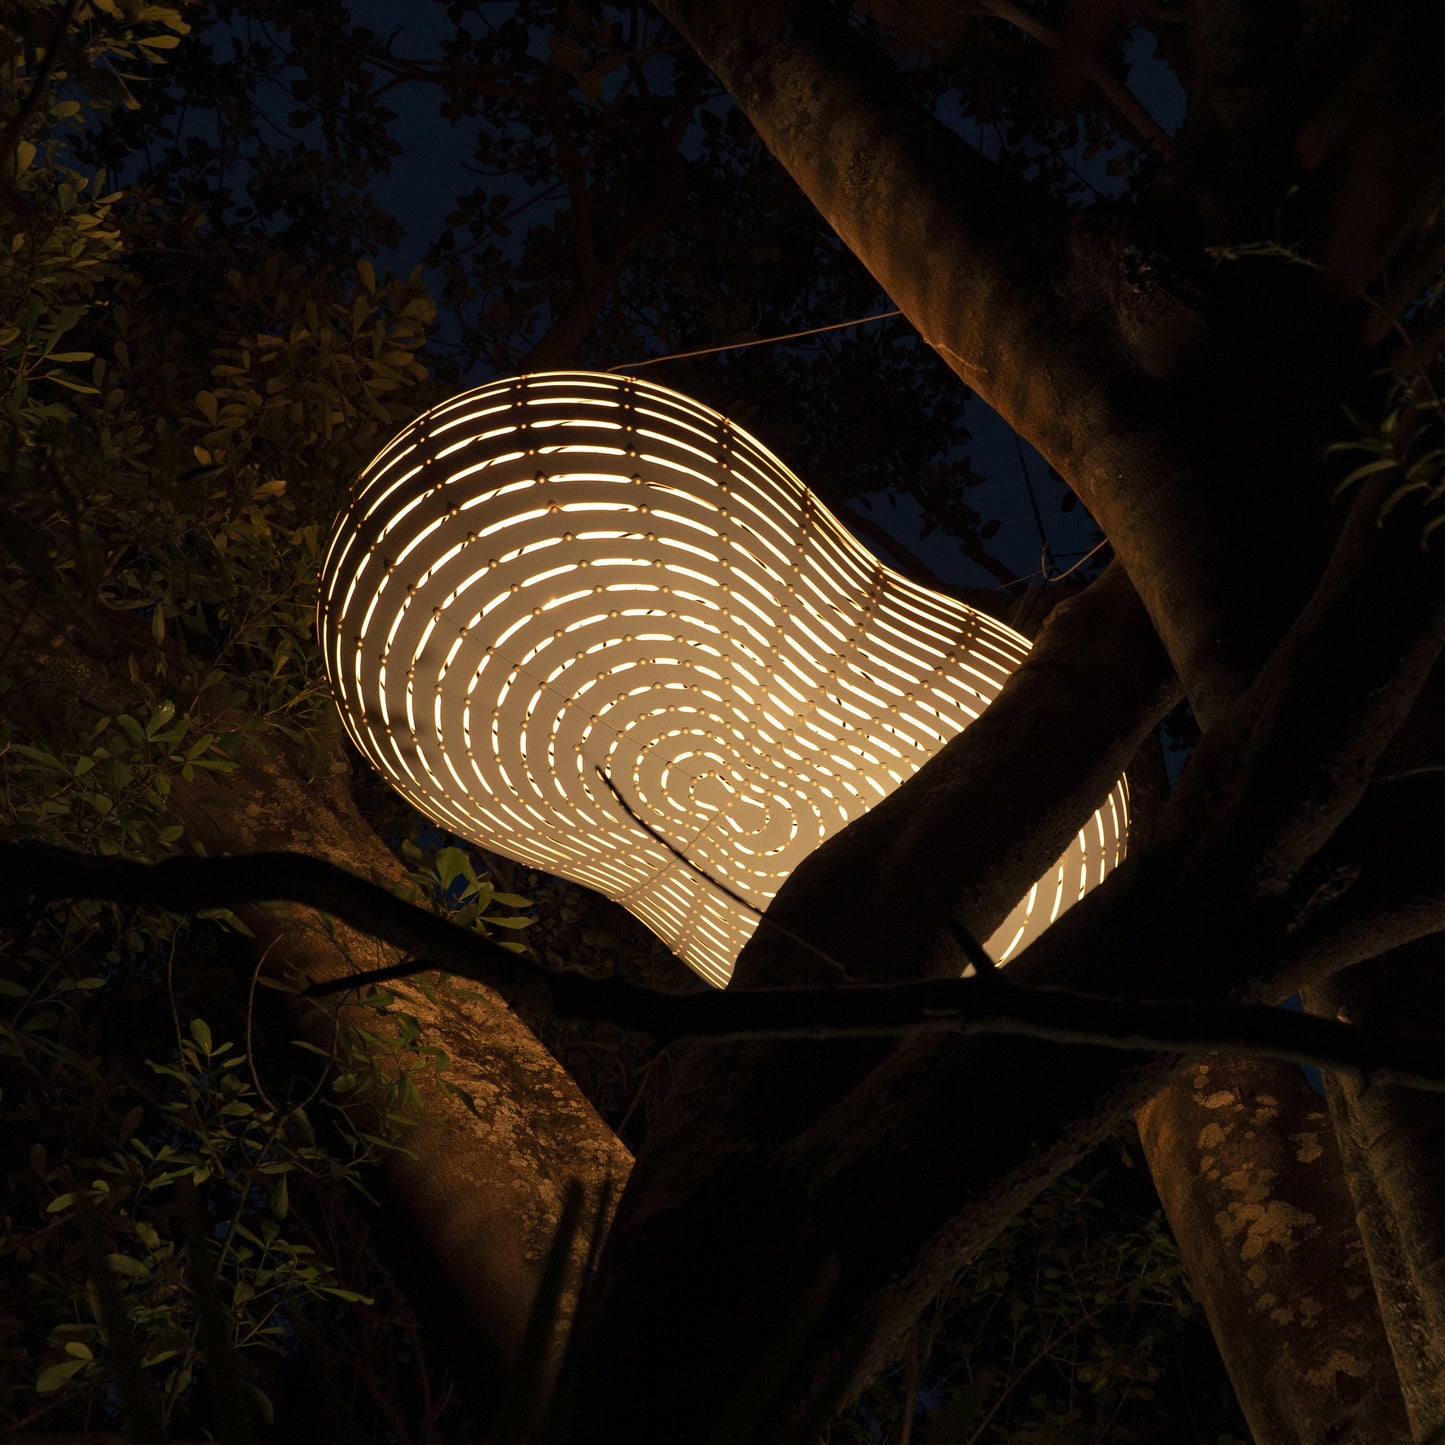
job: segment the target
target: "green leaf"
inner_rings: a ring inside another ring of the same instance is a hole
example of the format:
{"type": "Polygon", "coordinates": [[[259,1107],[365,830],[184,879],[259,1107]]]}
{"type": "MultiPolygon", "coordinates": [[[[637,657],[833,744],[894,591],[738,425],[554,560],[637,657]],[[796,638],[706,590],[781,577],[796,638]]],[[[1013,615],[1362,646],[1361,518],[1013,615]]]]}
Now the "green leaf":
{"type": "Polygon", "coordinates": [[[461,849],[451,846],[439,849],[434,858],[433,863],[441,890],[446,891],[457,878],[469,870],[468,858],[461,849]]]}
{"type": "Polygon", "coordinates": [[[142,744],[145,740],[145,733],[137,719],[128,714],[120,714],[115,719],[116,724],[133,743],[142,744]]]}
{"type": "Polygon", "coordinates": [[[77,393],[91,395],[99,395],[98,388],[77,381],[61,372],[46,372],[36,379],[53,382],[67,390],[77,393]]]}
{"type": "Polygon", "coordinates": [[[212,1037],[210,1029],[203,1019],[195,1018],[190,1021],[189,1032],[193,1040],[208,1057],[212,1051],[212,1037]]]}
{"type": "Polygon", "coordinates": [[[269,1428],[275,1425],[275,1412],[273,1404],[269,1396],[258,1387],[248,1381],[241,1381],[254,1401],[264,1424],[269,1428]]]}
{"type": "Polygon", "coordinates": [[[71,1358],[51,1365],[41,1371],[36,1380],[35,1389],[38,1394],[46,1394],[53,1393],[64,1387],[76,1374],[85,1369],[89,1361],[71,1358]]]}
{"type": "MultiPolygon", "coordinates": [[[[147,738],[154,738],[159,731],[170,722],[175,715],[175,704],[168,700],[159,704],[154,710],[146,725],[145,734],[147,738]]],[[[155,612],[159,613],[162,609],[158,606],[155,612]]]]}
{"type": "Polygon", "coordinates": [[[141,1262],[129,1256],[119,1253],[111,1253],[106,1256],[106,1262],[113,1273],[130,1278],[143,1279],[149,1278],[150,1270],[141,1262]]]}

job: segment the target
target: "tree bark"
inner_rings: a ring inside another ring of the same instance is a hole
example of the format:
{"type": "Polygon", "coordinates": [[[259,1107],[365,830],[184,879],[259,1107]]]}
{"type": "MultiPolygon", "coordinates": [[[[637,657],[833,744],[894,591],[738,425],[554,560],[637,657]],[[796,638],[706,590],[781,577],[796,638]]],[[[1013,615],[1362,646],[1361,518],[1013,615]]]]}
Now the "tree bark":
{"type": "MultiPolygon", "coordinates": [[[[562,1068],[518,1017],[494,995],[471,983],[462,994],[429,998],[421,988],[406,988],[406,1009],[417,1017],[425,1043],[446,1051],[448,1079],[474,1098],[477,1114],[421,1074],[414,1076],[423,1108],[401,1129],[400,1148],[385,1154],[381,1169],[394,1225],[387,1231],[408,1285],[426,1289],[419,1303],[429,1329],[459,1382],[481,1409],[493,1404],[514,1370],[545,1260],[557,1231],[569,1183],[580,1182],[589,1201],[583,1227],[572,1242],[573,1265],[560,1314],[569,1319],[591,1236],[609,1222],[596,1214],[605,1190],[615,1199],[631,1167],[630,1156],[562,1068]]],[[[214,853],[251,853],[284,846],[327,859],[383,885],[407,887],[404,870],[355,810],[346,785],[347,764],[335,762],[330,773],[306,777],[279,754],[246,757],[241,768],[194,790],[179,806],[189,835],[214,853]]],[[[254,906],[238,911],[255,935],[268,975],[319,980],[396,961],[395,952],[309,909],[254,906]]],[[[296,1002],[303,1033],[315,1045],[330,1050],[338,1021],[375,1030],[378,1017],[339,998],[296,1002]]],[[[386,1073],[416,1062],[405,1055],[377,1061],[386,1073]]]]}
{"type": "MultiPolygon", "coordinates": [[[[563,1069],[516,1014],[492,992],[470,983],[463,994],[429,995],[409,987],[406,1008],[417,1017],[425,1043],[446,1052],[447,1078],[475,1099],[476,1115],[423,1072],[413,1075],[422,1108],[399,1125],[399,1148],[385,1154],[380,1173],[396,1226],[389,1231],[389,1256],[410,1288],[441,1355],[480,1411],[491,1409],[511,1376],[569,1186],[576,1180],[588,1196],[560,1312],[565,1322],[575,1305],[579,1261],[608,1221],[597,1208],[605,1187],[615,1200],[631,1167],[631,1157],[563,1069]]],[[[203,773],[171,793],[172,814],[192,840],[216,855],[288,848],[326,859],[385,887],[411,891],[404,869],[354,807],[339,728],[332,756],[297,762],[284,744],[245,729],[232,736],[229,749],[240,765],[229,773],[203,773]]],[[[397,961],[395,951],[309,908],[255,906],[236,910],[256,937],[257,966],[281,981],[324,979],[397,961]]],[[[125,677],[128,617],[114,618],[117,642],[108,658],[83,654],[35,613],[15,628],[14,643],[31,656],[41,682],[54,675],[53,705],[67,711],[80,701],[111,714],[133,705],[133,687],[125,677]]],[[[291,1009],[275,1021],[330,1053],[339,1021],[376,1031],[379,1015],[334,997],[290,997],[291,1009]]],[[[416,1061],[415,1056],[382,1054],[373,1062],[389,1077],[416,1061]]],[[[365,1096],[357,1102],[359,1126],[374,1133],[383,1121],[365,1096]]],[[[226,718],[212,718],[212,730],[225,734],[226,718]]]]}
{"type": "MultiPolygon", "coordinates": [[[[726,83],[779,159],[958,374],[1046,453],[1103,525],[1124,560],[1203,724],[1215,730],[1215,798],[1172,809],[1169,845],[1076,910],[1011,971],[1037,982],[1082,978],[1101,991],[1197,992],[1290,988],[1286,934],[1316,912],[1319,899],[1285,902],[1309,863],[1363,795],[1383,744],[1411,702],[1439,642],[1436,589],[1422,651],[1409,642],[1355,695],[1342,699],[1338,661],[1391,635],[1398,607],[1418,601],[1384,585],[1368,634],[1317,591],[1313,624],[1275,652],[1273,687],[1245,696],[1269,649],[1315,575],[1327,526],[1312,452],[1329,436],[1304,397],[1318,375],[1304,360],[1302,337],[1339,359],[1344,347],[1327,305],[1307,297],[1299,308],[1311,324],[1291,329],[1294,362],[1246,360],[1238,349],[1242,307],[1220,313],[1142,234],[1044,213],[919,111],[857,39],[808,4],[705,6],[700,0],[667,0],[663,6],[726,83]],[[1307,756],[1292,754],[1293,741],[1322,718],[1337,731],[1307,756]],[[1203,435],[1200,419],[1228,415],[1238,428],[1203,435]],[[1283,395],[1276,377],[1311,378],[1283,395]],[[1381,687],[1397,704],[1375,713],[1381,687]]],[[[631,1212],[610,1243],[616,1276],[656,1280],[678,1262],[665,1241],[672,1228],[698,1228],[719,1264],[682,1268],[685,1290],[726,1316],[727,1294],[717,1277],[781,1281],[802,1299],[835,1263],[828,1342],[814,1350],[802,1389],[815,1400],[856,1371],[841,1316],[894,1330],[928,1292],[933,1264],[966,1251],[1099,1133],[1103,1120],[1164,1080],[1162,1065],[1121,1069],[1116,1059],[1081,1050],[1066,1056],[993,1042],[905,1047],[816,1124],[784,1144],[793,1104],[774,1086],[772,1111],[743,1111],[745,1123],[774,1144],[770,1163],[726,1129],[688,1161],[685,1122],[720,1107],[704,1088],[679,1102],[669,1148],[675,1157],[654,1177],[651,1157],[638,1166],[631,1212]],[[768,1248],[761,1262],[719,1242],[759,1194],[771,1219],[796,1219],[812,1210],[795,1248],[768,1248]],[[1007,1117],[969,1118],[966,1147],[948,1135],[959,1102],[987,1098],[995,1077],[1011,1079],[1007,1117]]],[[[614,1296],[612,1320],[644,1327],[633,1284],[614,1296]]],[[[814,900],[814,917],[846,909],[854,877],[814,900]]],[[[901,872],[933,862],[925,853],[900,850],[890,866],[901,872]]],[[[835,1081],[862,1061],[833,1057],[835,1081]]],[[[815,1086],[801,1094],[805,1114],[820,1096],[815,1086]]]]}
{"type": "MultiPolygon", "coordinates": [[[[1208,1055],[1185,1068],[1136,1114],[1142,1150],[1256,1445],[1311,1445],[1318,1440],[1347,1445],[1386,1445],[1409,1438],[1404,1403],[1331,1119],[1297,1068],[1272,1061],[1208,1055]],[[1310,1301],[1308,1310],[1278,1305],[1295,1299],[1310,1301]],[[1265,1226],[1276,1218],[1283,1227],[1273,1234],[1265,1226]]],[[[1131,808],[1131,844],[1137,811],[1131,808]]]]}
{"type": "Polygon", "coordinates": [[[930,760],[908,783],[808,856],[791,874],[737,962],[739,986],[836,982],[837,971],[799,951],[779,924],[829,955],[856,978],[882,982],[961,973],[965,962],[948,930],[952,918],[966,916],[977,937],[986,938],[1020,898],[1012,875],[1040,876],[1069,845],[1159,721],[1179,697],[1178,684],[1128,576],[1114,566],[1099,581],[1050,612],[1028,661],[1007,683],[1008,693],[930,760]],[[960,819],[987,819],[987,826],[960,832],[960,819]],[[1009,880],[996,876],[999,859],[1009,859],[1009,880]],[[866,886],[838,889],[843,877],[866,882],[866,886]]]}
{"type": "Polygon", "coordinates": [[[1272,272],[1262,292],[1219,308],[1205,286],[1218,284],[1191,256],[1173,257],[1135,221],[1097,220],[1055,209],[1010,180],[915,103],[894,67],[814,0],[718,5],[708,0],[660,0],[659,6],[718,75],[780,162],[924,337],[975,392],[1048,457],[1100,523],[1143,600],[1200,720],[1206,726],[1245,690],[1317,575],[1328,541],[1324,495],[1313,469],[1322,417],[1314,398],[1321,372],[1357,343],[1348,319],[1317,305],[1312,328],[1241,326],[1240,309],[1257,323],[1262,305],[1298,291],[1291,277],[1272,272]],[[1228,429],[1206,419],[1230,415],[1228,429]]]}
{"type": "MultiPolygon", "coordinates": [[[[1422,1439],[1445,1424],[1445,1220],[1439,1204],[1445,1188],[1445,1101],[1331,1076],[1325,1085],[1366,1252],[1414,1434],[1422,1439]]],[[[1307,990],[1306,1003],[1317,1012],[1360,1023],[1378,1023],[1404,1033],[1445,1034],[1445,1012],[1438,979],[1445,959],[1445,939],[1436,936],[1367,962],[1307,990]]]]}
{"type": "Polygon", "coordinates": [[[1160,1196],[1257,1445],[1389,1445],[1411,1439],[1403,1401],[1374,1301],[1370,1267],[1359,1238],[1327,1109],[1294,1066],[1208,1056],[1190,1065],[1138,1112],[1140,1133],[1160,1196]]]}

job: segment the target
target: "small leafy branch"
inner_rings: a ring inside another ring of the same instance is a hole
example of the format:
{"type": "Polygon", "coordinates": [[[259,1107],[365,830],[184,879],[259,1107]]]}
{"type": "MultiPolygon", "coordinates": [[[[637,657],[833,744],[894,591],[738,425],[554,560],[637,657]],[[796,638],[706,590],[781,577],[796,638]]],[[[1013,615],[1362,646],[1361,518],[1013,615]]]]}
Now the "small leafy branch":
{"type": "Polygon", "coordinates": [[[370,1303],[366,1297],[342,1286],[332,1266],[287,1231],[291,1184],[299,1173],[357,1184],[360,1159],[342,1160],[320,1144],[304,1103],[278,1111],[265,1103],[248,1075],[248,1058],[230,1042],[218,1040],[200,1017],[189,1020],[173,1062],[148,1061],[146,1067],[159,1085],[155,1107],[135,1104],[122,1119],[113,1150],[79,1169],[77,1160],[51,1158],[42,1142],[32,1145],[28,1162],[36,1181],[52,1194],[43,1207],[44,1248],[7,1241],[31,1256],[32,1308],[45,1308],[55,1318],[34,1384],[33,1419],[78,1392],[103,1392],[115,1372],[107,1326],[93,1291],[76,1294],[76,1273],[67,1264],[78,1205],[88,1204],[110,1245],[104,1263],[118,1285],[121,1309],[139,1349],[139,1363],[160,1402],[162,1425],[168,1424],[187,1397],[205,1354],[195,1280],[181,1229],[175,1189],[187,1180],[204,1204],[213,1284],[223,1302],[227,1341],[262,1419],[271,1419],[271,1401],[255,1382],[249,1359],[257,1351],[277,1352],[286,1344],[288,1317],[314,1298],[370,1303]]]}
{"type": "Polygon", "coordinates": [[[1431,366],[1417,371],[1391,371],[1387,406],[1377,421],[1347,410],[1347,415],[1360,434],[1357,439],[1333,445],[1333,452],[1363,454],[1366,459],[1352,469],[1339,485],[1341,492],[1383,473],[1395,482],[1381,505],[1380,520],[1411,498],[1422,511],[1422,545],[1428,545],[1434,532],[1445,523],[1445,407],[1431,366]]]}
{"type": "MultiPolygon", "coordinates": [[[[489,875],[478,873],[471,853],[450,843],[427,852],[412,837],[402,841],[401,850],[410,878],[433,903],[434,909],[453,924],[491,938],[493,929],[521,930],[532,925],[535,919],[527,914],[491,912],[497,906],[513,909],[531,909],[531,900],[514,893],[497,890],[489,875]]],[[[527,947],[518,940],[498,940],[498,946],[521,954],[527,947]]]]}

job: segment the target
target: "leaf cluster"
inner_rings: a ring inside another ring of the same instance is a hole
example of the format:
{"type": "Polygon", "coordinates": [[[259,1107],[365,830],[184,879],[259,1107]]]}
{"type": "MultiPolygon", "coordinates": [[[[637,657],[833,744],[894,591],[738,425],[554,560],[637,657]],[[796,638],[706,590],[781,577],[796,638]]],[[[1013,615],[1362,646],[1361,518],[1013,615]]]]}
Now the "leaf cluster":
{"type": "MultiPolygon", "coordinates": [[[[323,530],[351,471],[410,411],[428,372],[418,355],[434,310],[421,281],[379,276],[368,262],[306,266],[263,240],[216,229],[195,201],[168,208],[154,186],[112,184],[85,151],[108,114],[135,103],[145,66],[172,53],[188,27],[177,7],[101,3],[7,11],[0,21],[8,145],[0,201],[7,241],[0,263],[0,773],[5,834],[131,857],[156,857],[188,844],[174,806],[264,737],[325,748],[333,726],[318,682],[312,620],[323,530]]],[[[0,1220],[0,1408],[6,1420],[80,1429],[117,1425],[115,1389],[129,1340],[165,1427],[195,1428],[208,1420],[198,1372],[206,1356],[230,1358],[263,1420],[303,1334],[370,1300],[343,1281],[314,1228],[316,1191],[356,1190],[413,1094],[403,1073],[379,1132],[359,1132],[343,1105],[418,1041],[415,1019],[373,998],[376,1029],[339,1030],[335,1048],[300,1072],[292,1055],[250,1040],[252,1000],[238,965],[236,919],[185,927],[161,913],[79,905],[39,911],[1,891],[0,1075],[7,1204],[0,1220]],[[188,1236],[185,1188],[197,1198],[203,1267],[188,1236]],[[86,1218],[104,1239],[102,1279],[87,1261],[86,1218]],[[206,1295],[216,1299],[225,1342],[205,1341],[206,1295]],[[123,1327],[103,1306],[113,1289],[123,1327]]],[[[434,1050],[411,1066],[445,1071],[434,1050]]]]}
{"type": "Polygon", "coordinates": [[[1103,1145],[1081,1171],[1062,1178],[1030,1205],[926,1312],[896,1365],[882,1376],[850,1415],[831,1426],[829,1445],[898,1440],[910,1418],[921,1445],[1045,1445],[1183,1438],[1181,1422],[1188,1419],[1189,1438],[1210,1445],[1237,1445],[1247,1434],[1232,1395],[1211,1369],[1212,1346],[1175,1243],[1125,1140],[1103,1145]]]}

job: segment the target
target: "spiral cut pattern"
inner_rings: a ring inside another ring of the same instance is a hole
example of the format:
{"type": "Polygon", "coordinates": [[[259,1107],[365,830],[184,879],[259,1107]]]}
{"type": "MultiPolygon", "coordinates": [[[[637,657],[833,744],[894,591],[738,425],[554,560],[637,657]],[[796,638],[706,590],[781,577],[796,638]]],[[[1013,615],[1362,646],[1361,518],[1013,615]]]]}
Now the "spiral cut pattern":
{"type": "MultiPolygon", "coordinates": [[[[398,434],[363,474],[329,544],[318,616],[326,663],[344,722],[360,749],[425,816],[485,848],[590,886],[627,906],[708,981],[722,986],[765,906],[800,859],[903,782],[990,703],[1029,645],[1009,628],[880,566],[767,448],[713,410],[652,383],[595,373],[543,373],[485,385],[438,406],[398,434]]],[[[1125,848],[1126,790],[1122,778],[1100,810],[986,946],[1005,960],[1108,872],[1125,848]]]]}

